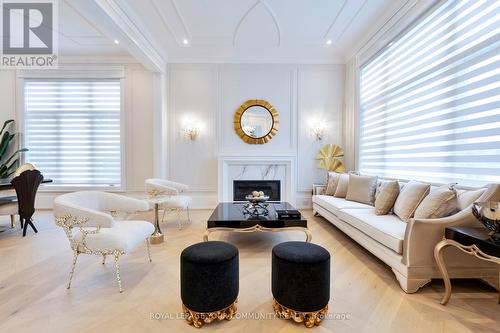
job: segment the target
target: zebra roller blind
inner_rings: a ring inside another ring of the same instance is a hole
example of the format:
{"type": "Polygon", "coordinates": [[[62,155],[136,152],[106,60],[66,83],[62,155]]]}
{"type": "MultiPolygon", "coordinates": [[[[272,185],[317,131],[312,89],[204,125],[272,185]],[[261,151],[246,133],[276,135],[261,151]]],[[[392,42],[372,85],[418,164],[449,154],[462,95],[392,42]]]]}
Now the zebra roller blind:
{"type": "Polygon", "coordinates": [[[477,1],[443,1],[420,19],[360,68],[360,105],[359,166],[360,172],[393,178],[424,180],[439,183],[457,182],[462,185],[476,186],[500,181],[500,1],[491,0],[477,1]]]}
{"type": "Polygon", "coordinates": [[[43,173],[44,177],[53,179],[53,185],[62,186],[121,186],[120,99],[120,80],[38,80],[25,80],[24,92],[25,114],[25,146],[30,149],[26,156],[27,161],[33,163],[43,173]]]}

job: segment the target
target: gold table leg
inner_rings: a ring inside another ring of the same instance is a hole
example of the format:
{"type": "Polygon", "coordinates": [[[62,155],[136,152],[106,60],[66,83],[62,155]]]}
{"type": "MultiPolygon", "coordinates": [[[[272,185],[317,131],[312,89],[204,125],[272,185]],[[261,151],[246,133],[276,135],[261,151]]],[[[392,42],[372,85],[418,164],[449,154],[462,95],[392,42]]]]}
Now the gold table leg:
{"type": "Polygon", "coordinates": [[[207,242],[210,233],[216,231],[242,232],[252,232],[256,231],[267,232],[274,232],[297,231],[303,231],[306,235],[306,242],[311,242],[312,236],[308,228],[302,227],[291,227],[275,228],[271,228],[263,227],[259,225],[255,225],[255,226],[248,228],[241,229],[224,227],[207,228],[203,237],[203,241],[207,242]]]}
{"type": "MultiPolygon", "coordinates": [[[[434,256],[438,267],[442,275],[445,286],[445,293],[441,301],[441,305],[446,305],[449,300],[451,296],[451,285],[449,275],[446,268],[443,258],[443,249],[448,246],[453,246],[465,253],[475,256],[480,259],[483,260],[496,263],[500,265],[500,258],[488,255],[482,252],[475,244],[471,245],[463,245],[453,240],[449,239],[444,239],[436,245],[434,249],[434,256]]],[[[499,278],[499,293],[500,291],[500,276],[499,278]]],[[[498,301],[500,304],[500,293],[498,301]]],[[[499,272],[500,275],[500,269],[499,272]]]]}
{"type": "Polygon", "coordinates": [[[451,296],[451,284],[448,272],[444,263],[442,250],[446,247],[452,245],[449,241],[445,239],[438,243],[434,249],[434,256],[437,263],[439,269],[442,275],[445,287],[445,293],[441,301],[441,305],[446,305],[449,300],[451,296]]]}
{"type": "Polygon", "coordinates": [[[158,244],[164,242],[164,236],[161,231],[159,223],[159,204],[155,202],[154,207],[154,223],[155,229],[153,233],[150,237],[150,243],[153,244],[158,244]]]}

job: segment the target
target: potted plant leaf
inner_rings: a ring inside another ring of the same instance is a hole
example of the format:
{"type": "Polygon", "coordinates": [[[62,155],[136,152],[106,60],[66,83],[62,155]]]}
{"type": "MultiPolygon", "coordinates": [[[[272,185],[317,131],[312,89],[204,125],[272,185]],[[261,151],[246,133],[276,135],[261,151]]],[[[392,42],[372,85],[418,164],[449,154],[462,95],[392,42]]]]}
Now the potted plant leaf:
{"type": "Polygon", "coordinates": [[[27,148],[17,149],[8,157],[5,155],[8,154],[10,145],[13,141],[17,134],[18,133],[11,133],[7,130],[14,121],[15,120],[10,119],[10,120],[5,121],[0,131],[0,179],[6,179],[10,177],[15,171],[18,165],[19,159],[19,155],[29,150],[27,148]]]}

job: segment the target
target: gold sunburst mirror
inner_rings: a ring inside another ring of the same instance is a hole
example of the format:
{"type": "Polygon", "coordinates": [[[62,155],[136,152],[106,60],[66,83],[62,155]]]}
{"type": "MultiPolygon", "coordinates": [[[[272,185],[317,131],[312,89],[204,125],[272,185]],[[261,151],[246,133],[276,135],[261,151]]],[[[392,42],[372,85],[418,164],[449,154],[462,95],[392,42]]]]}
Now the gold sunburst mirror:
{"type": "Polygon", "coordinates": [[[251,99],[243,103],[236,111],[234,115],[234,128],[238,136],[245,142],[249,144],[264,144],[271,140],[277,133],[279,124],[279,116],[277,111],[268,101],[257,99],[251,99]]]}

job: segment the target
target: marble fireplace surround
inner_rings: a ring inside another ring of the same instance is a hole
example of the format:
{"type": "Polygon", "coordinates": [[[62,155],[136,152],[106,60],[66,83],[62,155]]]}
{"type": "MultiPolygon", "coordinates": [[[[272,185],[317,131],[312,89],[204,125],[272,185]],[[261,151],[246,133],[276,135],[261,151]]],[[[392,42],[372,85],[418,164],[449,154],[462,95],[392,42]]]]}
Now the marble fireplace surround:
{"type": "Polygon", "coordinates": [[[295,186],[294,182],[295,176],[295,156],[285,155],[247,155],[225,154],[218,154],[218,202],[231,202],[233,198],[233,180],[280,180],[282,201],[287,201],[295,205],[295,186]]]}

